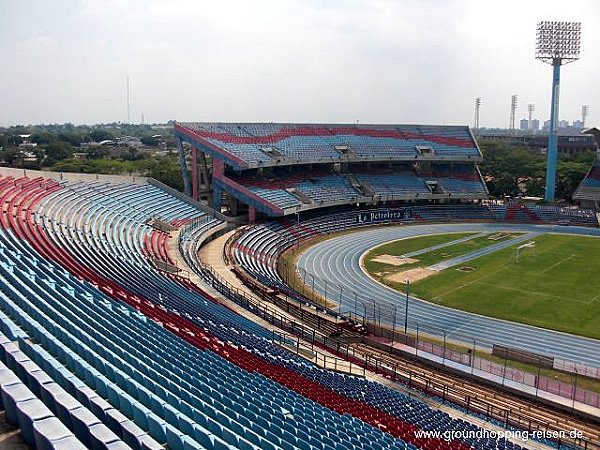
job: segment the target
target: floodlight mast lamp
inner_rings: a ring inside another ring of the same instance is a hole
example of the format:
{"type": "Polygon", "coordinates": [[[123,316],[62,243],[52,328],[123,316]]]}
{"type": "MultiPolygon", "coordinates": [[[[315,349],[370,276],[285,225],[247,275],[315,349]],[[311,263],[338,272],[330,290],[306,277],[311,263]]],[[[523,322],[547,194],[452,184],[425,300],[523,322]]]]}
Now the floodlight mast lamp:
{"type": "Polygon", "coordinates": [[[550,127],[548,137],[547,162],[547,171],[545,197],[546,201],[554,201],[557,158],[557,145],[558,139],[557,130],[559,107],[560,66],[579,59],[581,27],[581,22],[570,22],[542,21],[537,24],[536,58],[553,66],[553,76],[551,110],[550,127]]]}

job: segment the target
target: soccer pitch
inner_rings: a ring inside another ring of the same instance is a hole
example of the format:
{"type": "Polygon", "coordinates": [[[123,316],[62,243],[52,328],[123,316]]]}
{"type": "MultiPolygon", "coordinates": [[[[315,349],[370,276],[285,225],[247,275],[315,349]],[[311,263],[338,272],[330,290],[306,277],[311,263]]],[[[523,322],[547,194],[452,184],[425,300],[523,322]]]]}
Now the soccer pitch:
{"type": "MultiPolygon", "coordinates": [[[[515,256],[515,248],[523,244],[519,244],[467,262],[468,270],[463,270],[459,267],[450,268],[411,284],[411,292],[419,298],[450,307],[480,314],[596,338],[600,338],[600,238],[567,235],[546,234],[535,237],[535,248],[522,249],[517,262],[515,256]]],[[[373,273],[366,261],[365,268],[379,280],[403,292],[405,288],[404,284],[390,282],[381,276],[383,267],[377,262],[379,272],[373,273]]],[[[423,238],[422,249],[431,244],[431,237],[410,239],[410,249],[418,247],[418,241],[423,238]]],[[[401,248],[401,240],[397,244],[401,248]]],[[[424,253],[424,261],[428,259],[424,253]]]]}

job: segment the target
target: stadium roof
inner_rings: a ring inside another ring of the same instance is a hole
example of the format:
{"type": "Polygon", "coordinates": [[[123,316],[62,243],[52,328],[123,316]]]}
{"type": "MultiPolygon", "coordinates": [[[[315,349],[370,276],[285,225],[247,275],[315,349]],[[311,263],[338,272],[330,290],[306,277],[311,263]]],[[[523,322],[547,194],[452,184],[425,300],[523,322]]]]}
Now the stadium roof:
{"type": "Polygon", "coordinates": [[[593,135],[596,141],[596,145],[600,148],[600,129],[596,127],[591,127],[593,128],[586,129],[582,131],[583,134],[592,135],[593,135]]]}
{"type": "Polygon", "coordinates": [[[238,170],[260,167],[332,162],[414,160],[480,161],[482,157],[476,142],[467,126],[406,125],[320,124],[244,123],[175,123],[175,132],[178,137],[238,170]]]}

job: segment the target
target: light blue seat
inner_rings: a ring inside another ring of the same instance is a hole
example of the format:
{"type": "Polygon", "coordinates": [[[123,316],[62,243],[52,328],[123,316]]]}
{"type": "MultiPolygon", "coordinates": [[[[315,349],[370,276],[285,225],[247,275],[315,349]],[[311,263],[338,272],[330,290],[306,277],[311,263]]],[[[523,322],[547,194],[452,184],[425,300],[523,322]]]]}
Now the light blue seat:
{"type": "Polygon", "coordinates": [[[9,423],[18,424],[17,405],[18,403],[31,400],[36,400],[36,398],[26,386],[21,381],[15,382],[11,379],[8,384],[1,385],[2,402],[6,412],[6,418],[9,423]]]}
{"type": "Polygon", "coordinates": [[[21,431],[23,438],[27,444],[33,446],[34,444],[34,439],[33,424],[37,421],[49,418],[54,417],[53,413],[37,398],[33,398],[28,400],[20,401],[16,402],[17,424],[21,431]]]}
{"type": "Polygon", "coordinates": [[[41,450],[59,449],[62,450],[76,450],[85,449],[82,443],[78,441],[72,433],[55,417],[33,422],[34,444],[35,448],[41,450]]]}

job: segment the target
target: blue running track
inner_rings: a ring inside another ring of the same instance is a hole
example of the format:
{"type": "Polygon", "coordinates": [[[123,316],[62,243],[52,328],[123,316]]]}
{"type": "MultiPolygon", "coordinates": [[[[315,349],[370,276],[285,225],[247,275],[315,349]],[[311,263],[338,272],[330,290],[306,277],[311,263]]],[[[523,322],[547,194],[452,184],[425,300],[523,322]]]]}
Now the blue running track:
{"type": "MultiPolygon", "coordinates": [[[[360,256],[372,247],[394,240],[422,235],[457,232],[487,232],[562,233],[600,236],[600,229],[593,228],[540,225],[470,224],[452,224],[405,226],[386,228],[376,228],[333,238],[317,244],[306,251],[299,259],[298,267],[315,276],[315,289],[323,295],[327,286],[322,280],[328,280],[329,298],[342,299],[342,310],[352,309],[356,303],[356,298],[374,301],[384,309],[396,312],[396,325],[404,323],[405,294],[393,290],[373,280],[360,267],[360,256]],[[336,293],[332,294],[332,284],[336,285],[336,293]]],[[[480,346],[482,341],[510,346],[595,366],[600,366],[600,340],[587,338],[492,318],[437,305],[411,297],[409,303],[409,327],[414,329],[415,323],[419,322],[422,331],[442,336],[445,329],[447,338],[470,343],[475,338],[480,346]]]]}

